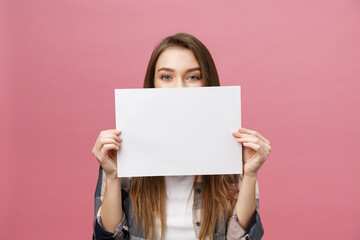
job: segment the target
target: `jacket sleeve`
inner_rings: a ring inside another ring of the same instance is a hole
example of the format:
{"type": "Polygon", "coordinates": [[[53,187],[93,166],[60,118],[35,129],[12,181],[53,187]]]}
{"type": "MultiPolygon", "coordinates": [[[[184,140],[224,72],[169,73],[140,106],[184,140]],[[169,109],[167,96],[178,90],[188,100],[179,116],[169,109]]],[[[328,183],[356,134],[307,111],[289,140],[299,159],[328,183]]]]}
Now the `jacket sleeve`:
{"type": "Polygon", "coordinates": [[[114,233],[109,232],[104,230],[101,222],[100,213],[106,185],[106,175],[100,165],[98,179],[95,192],[95,197],[94,202],[95,206],[94,210],[93,231],[93,235],[92,240],[108,240],[112,239],[119,240],[124,240],[129,239],[128,228],[127,220],[124,213],[123,218],[117,227],[114,233]]]}
{"type": "Polygon", "coordinates": [[[233,216],[229,219],[227,226],[227,232],[226,239],[233,240],[260,240],[264,234],[264,230],[261,221],[260,216],[258,211],[259,209],[259,194],[258,183],[256,183],[256,210],[253,217],[252,224],[246,229],[243,228],[240,224],[237,217],[236,212],[236,205],[233,212],[233,216]]]}
{"type": "Polygon", "coordinates": [[[127,230],[127,222],[124,213],[124,217],[116,228],[115,233],[112,233],[104,230],[102,226],[100,217],[96,217],[94,220],[94,229],[93,240],[114,240],[112,239],[119,240],[125,240],[129,239],[129,235],[127,230]]]}

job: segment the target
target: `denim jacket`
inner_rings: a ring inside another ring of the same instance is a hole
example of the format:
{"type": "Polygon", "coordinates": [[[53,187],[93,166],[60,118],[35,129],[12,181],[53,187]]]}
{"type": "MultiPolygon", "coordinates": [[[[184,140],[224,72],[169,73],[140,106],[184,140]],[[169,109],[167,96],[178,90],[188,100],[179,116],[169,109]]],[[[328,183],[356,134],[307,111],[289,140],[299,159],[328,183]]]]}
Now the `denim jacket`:
{"type": "MultiPolygon", "coordinates": [[[[104,194],[106,183],[106,175],[100,166],[98,181],[95,194],[95,217],[93,223],[94,232],[93,233],[93,240],[103,240],[107,239],[126,240],[130,239],[137,240],[142,240],[146,239],[140,227],[136,226],[132,218],[132,205],[128,191],[129,189],[131,178],[122,178],[121,186],[122,190],[122,205],[124,212],[124,217],[117,227],[114,233],[107,232],[102,227],[100,215],[101,206],[104,194]]],[[[244,240],[248,239],[255,240],[260,240],[264,233],[260,218],[258,211],[259,202],[258,187],[256,188],[256,211],[251,226],[245,229],[239,224],[236,213],[236,209],[234,207],[233,216],[226,222],[217,221],[215,231],[213,236],[213,240],[222,240],[226,239],[233,240],[244,240]]],[[[196,190],[194,193],[194,201],[192,209],[192,216],[194,229],[196,237],[199,237],[201,221],[200,216],[202,183],[198,180],[196,190]]],[[[142,226],[140,222],[138,226],[142,226]]]]}

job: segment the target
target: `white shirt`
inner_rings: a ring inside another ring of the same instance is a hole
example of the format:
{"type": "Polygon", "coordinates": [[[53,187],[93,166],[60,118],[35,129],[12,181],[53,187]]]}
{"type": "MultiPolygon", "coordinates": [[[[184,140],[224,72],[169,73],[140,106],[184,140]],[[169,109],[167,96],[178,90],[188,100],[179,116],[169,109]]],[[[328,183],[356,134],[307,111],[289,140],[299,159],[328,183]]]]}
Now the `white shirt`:
{"type": "MultiPolygon", "coordinates": [[[[192,188],[194,180],[194,176],[165,176],[166,190],[167,197],[166,202],[166,207],[167,227],[165,237],[165,239],[175,239],[190,240],[197,239],[195,234],[192,217],[192,211],[193,199],[194,195],[192,191],[192,188]]],[[[158,239],[160,239],[161,231],[161,225],[159,221],[157,221],[157,231],[158,239]]]]}

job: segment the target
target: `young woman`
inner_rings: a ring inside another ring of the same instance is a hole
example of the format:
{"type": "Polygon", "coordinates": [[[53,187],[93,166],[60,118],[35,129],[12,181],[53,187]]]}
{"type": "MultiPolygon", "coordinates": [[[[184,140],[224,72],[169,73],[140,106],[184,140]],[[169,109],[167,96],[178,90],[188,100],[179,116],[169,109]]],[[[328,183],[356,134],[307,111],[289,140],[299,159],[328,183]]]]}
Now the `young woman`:
{"type": "MultiPolygon", "coordinates": [[[[234,140],[243,145],[243,176],[236,175],[177,176],[117,178],[117,164],[116,153],[122,141],[120,137],[121,131],[113,129],[100,132],[92,151],[100,164],[99,177],[95,197],[95,214],[93,239],[241,239],[261,239],[263,230],[258,211],[257,173],[271,151],[270,142],[259,133],[250,129],[240,128],[232,133],[234,140]]],[[[205,46],[197,39],[190,35],[182,33],[165,38],[154,50],[149,62],[145,77],[144,88],[191,87],[216,86],[220,85],[216,68],[212,58],[205,46]]]]}

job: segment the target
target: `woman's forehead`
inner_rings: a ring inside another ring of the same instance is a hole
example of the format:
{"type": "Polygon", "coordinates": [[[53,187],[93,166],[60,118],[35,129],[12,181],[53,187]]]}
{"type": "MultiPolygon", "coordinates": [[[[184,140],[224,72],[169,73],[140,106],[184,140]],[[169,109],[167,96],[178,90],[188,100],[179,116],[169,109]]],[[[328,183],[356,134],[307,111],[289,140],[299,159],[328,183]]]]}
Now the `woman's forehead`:
{"type": "Polygon", "coordinates": [[[156,63],[155,69],[166,68],[172,69],[175,70],[185,70],[193,68],[199,68],[199,64],[193,52],[189,49],[175,46],[176,47],[170,47],[164,50],[159,56],[156,63]]]}

